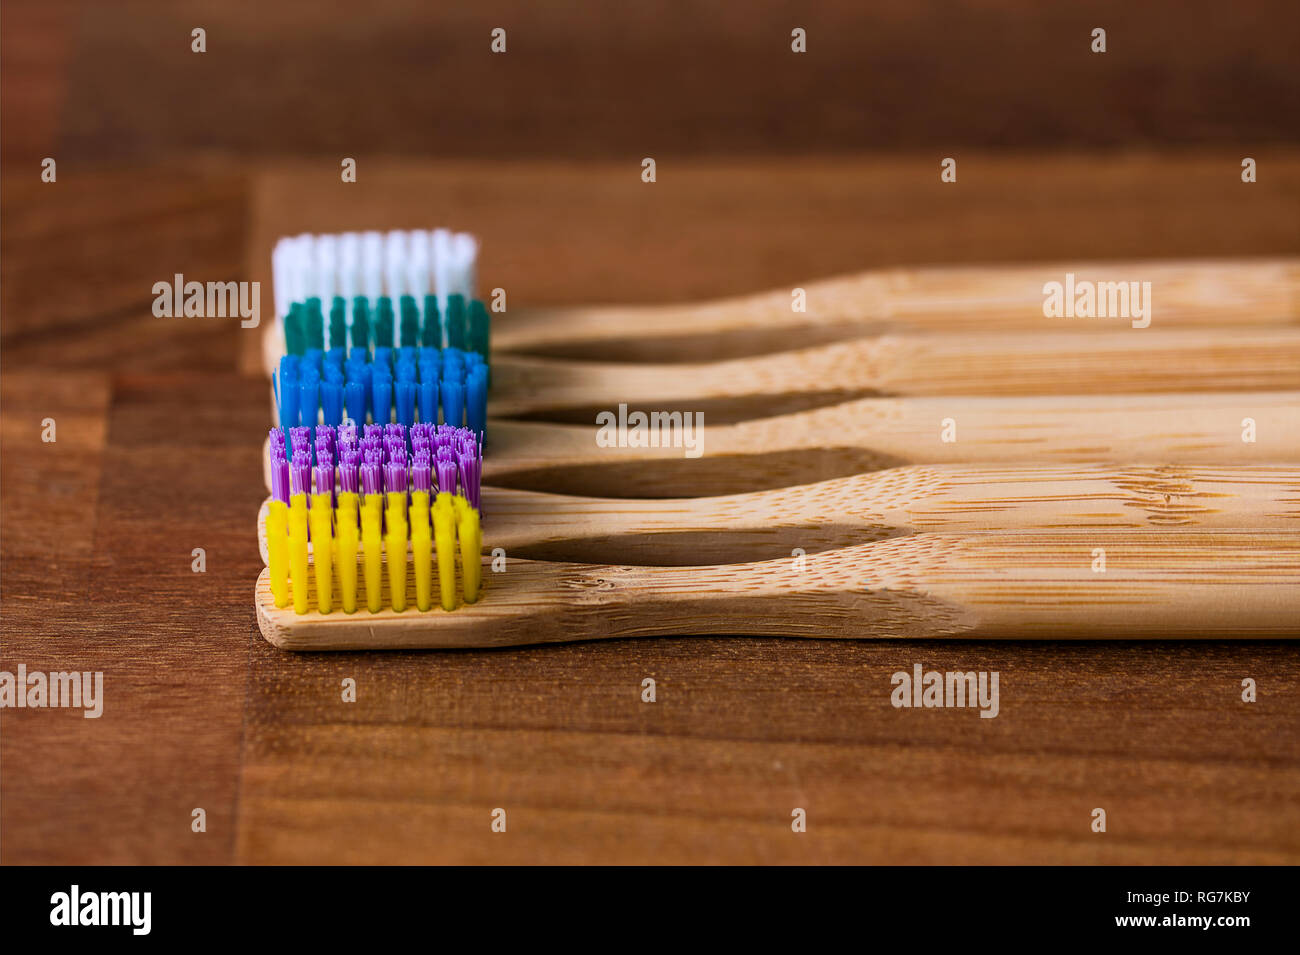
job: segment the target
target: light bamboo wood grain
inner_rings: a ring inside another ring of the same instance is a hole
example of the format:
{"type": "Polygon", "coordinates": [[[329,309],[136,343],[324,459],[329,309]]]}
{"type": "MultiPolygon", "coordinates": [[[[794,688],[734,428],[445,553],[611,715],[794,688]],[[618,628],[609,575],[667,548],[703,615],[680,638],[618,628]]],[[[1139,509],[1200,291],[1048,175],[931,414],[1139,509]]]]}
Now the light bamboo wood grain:
{"type": "Polygon", "coordinates": [[[1099,331],[1114,327],[1113,320],[1081,319],[1048,320],[1043,317],[1044,285],[1073,273],[1077,282],[1149,282],[1159,325],[1233,328],[1248,324],[1289,325],[1300,321],[1300,258],[1060,263],[1010,267],[980,266],[886,269],[806,283],[807,313],[792,312],[792,288],[685,305],[552,308],[494,318],[493,347],[515,351],[652,336],[695,335],[743,330],[788,335],[793,325],[842,326],[854,333],[904,329],[942,331],[1046,330],[1099,331]]]}
{"type": "Polygon", "coordinates": [[[265,568],[255,585],[258,622],[265,639],[282,649],[317,650],[484,647],[631,637],[693,634],[844,638],[990,637],[1020,639],[1069,638],[1271,638],[1300,636],[1300,536],[1259,532],[1147,532],[1100,535],[1080,532],[1055,534],[921,535],[853,546],[797,559],[679,568],[510,561],[505,573],[487,573],[481,600],[453,611],[304,614],[274,607],[265,568]],[[1097,546],[1105,548],[1105,572],[1094,572],[1097,546]]]}
{"type": "Polygon", "coordinates": [[[714,427],[705,420],[701,457],[687,458],[683,447],[598,447],[595,424],[580,426],[494,420],[488,424],[483,482],[528,489],[603,496],[688,497],[779,487],[908,464],[969,463],[1122,463],[1154,460],[1170,464],[1300,464],[1300,394],[1290,392],[1136,396],[1076,396],[1024,398],[926,398],[864,399],[804,412],[714,427]],[[1256,441],[1242,441],[1243,420],[1255,421],[1256,441]],[[945,420],[954,422],[956,441],[941,440],[945,420]]]}
{"type": "MultiPolygon", "coordinates": [[[[744,562],[789,556],[795,547],[811,553],[884,538],[923,532],[964,533],[1011,531],[1222,529],[1300,530],[1300,467],[1120,467],[1096,466],[997,468],[974,466],[913,466],[795,487],[720,497],[663,500],[578,497],[491,487],[483,489],[486,530],[484,554],[500,546],[511,558],[648,565],[682,565],[744,562]]],[[[267,561],[265,501],[258,514],[258,541],[264,565],[267,561]]]]}
{"type": "Polygon", "coordinates": [[[621,403],[652,409],[690,407],[683,403],[748,397],[752,407],[770,406],[783,396],[850,392],[853,396],[978,394],[988,396],[1300,389],[1300,329],[1128,329],[1120,331],[1043,335],[1040,330],[984,335],[888,335],[729,361],[665,364],[580,362],[504,355],[493,360],[492,414],[501,418],[563,409],[611,407],[621,403]]]}
{"type": "MultiPolygon", "coordinates": [[[[1123,463],[1154,460],[1173,465],[1247,465],[1300,463],[1300,392],[1233,392],[1217,394],[1186,394],[993,398],[974,397],[867,399],[786,415],[704,428],[702,456],[687,458],[683,447],[601,447],[596,444],[597,426],[489,420],[485,449],[483,483],[533,490],[615,497],[696,497],[781,487],[912,464],[1123,463]],[[1245,418],[1255,421],[1255,441],[1242,441],[1245,418]],[[941,440],[946,419],[954,421],[956,441],[941,440]]],[[[269,461],[263,460],[264,484],[270,488],[269,461]]]]}

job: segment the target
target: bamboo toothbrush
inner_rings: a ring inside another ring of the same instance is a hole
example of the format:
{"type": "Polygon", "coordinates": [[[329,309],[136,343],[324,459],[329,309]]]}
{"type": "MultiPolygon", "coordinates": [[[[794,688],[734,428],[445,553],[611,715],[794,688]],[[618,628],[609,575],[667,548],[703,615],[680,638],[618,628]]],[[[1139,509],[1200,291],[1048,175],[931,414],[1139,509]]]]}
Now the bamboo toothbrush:
{"type": "MultiPolygon", "coordinates": [[[[491,514],[491,547],[503,549],[511,558],[648,565],[682,565],[743,562],[786,556],[799,547],[808,553],[918,532],[961,533],[1163,529],[1220,530],[1233,529],[1300,530],[1300,467],[1118,467],[1093,465],[1065,467],[914,466],[802,486],[721,497],[685,499],[641,499],[589,498],[488,487],[482,490],[483,505],[491,514]]],[[[263,562],[267,560],[265,523],[269,501],[260,511],[258,529],[263,562]]]]}
{"type": "Polygon", "coordinates": [[[481,535],[478,507],[481,458],[477,436],[469,430],[418,424],[409,429],[391,424],[384,428],[370,424],[359,439],[354,426],[319,426],[313,439],[310,427],[292,427],[288,446],[280,429],[271,431],[269,457],[273,479],[273,496],[266,509],[265,531],[268,559],[268,586],[273,606],[302,616],[314,608],[321,615],[358,613],[363,593],[365,616],[408,609],[408,588],[414,586],[414,609],[432,610],[436,577],[442,610],[456,610],[457,539],[465,604],[479,599],[481,535]]]}
{"type": "Polygon", "coordinates": [[[792,288],[701,303],[643,306],[604,306],[530,310],[510,315],[497,331],[496,344],[502,350],[544,352],[617,346],[624,355],[660,355],[673,337],[743,332],[747,348],[787,349],[793,326],[816,326],[854,336],[893,330],[945,331],[1044,330],[1098,331],[1116,328],[1117,319],[1045,318],[1043,309],[1046,283],[1151,282],[1155,327],[1240,327],[1246,325],[1291,325],[1300,322],[1300,258],[1123,262],[998,267],[976,266],[880,270],[805,283],[806,312],[794,312],[792,288]]]}
{"type": "Polygon", "coordinates": [[[717,362],[681,364],[592,363],[514,356],[498,357],[494,364],[493,415],[507,417],[573,408],[611,407],[621,402],[657,408],[689,407],[689,403],[743,397],[758,399],[770,407],[786,396],[823,393],[902,395],[971,394],[996,395],[1174,391],[1267,390],[1300,388],[1300,329],[1243,329],[1227,334],[1206,330],[1119,331],[1049,335],[1003,334],[945,336],[906,334],[862,339],[767,356],[717,362]]]}
{"type": "Polygon", "coordinates": [[[732,425],[686,428],[686,418],[659,420],[658,446],[645,446],[654,434],[655,419],[610,413],[602,427],[492,421],[483,481],[501,486],[615,497],[691,497],[779,487],[910,464],[1111,463],[1154,460],[1173,465],[1300,464],[1300,392],[1235,393],[1217,394],[1011,398],[926,398],[870,399],[732,425]]]}
{"type": "Polygon", "coordinates": [[[808,556],[753,563],[682,568],[585,565],[515,560],[493,578],[482,599],[449,615],[299,613],[275,606],[268,569],[258,579],[255,595],[261,632],[274,646],[299,650],[482,647],[629,637],[701,634],[853,638],[973,637],[1030,639],[1177,638],[1248,639],[1300,636],[1300,536],[1289,534],[1145,531],[1140,532],[967,535],[921,535],[858,545],[808,556]]]}
{"type": "Polygon", "coordinates": [[[1259,465],[1300,463],[1300,392],[1231,392],[1218,394],[996,398],[975,397],[867,399],[786,415],[701,429],[696,418],[660,416],[655,446],[648,446],[657,419],[612,411],[602,427],[491,420],[484,483],[542,491],[615,497],[696,497],[781,487],[912,464],[1120,463],[1155,460],[1170,465],[1259,465]]]}

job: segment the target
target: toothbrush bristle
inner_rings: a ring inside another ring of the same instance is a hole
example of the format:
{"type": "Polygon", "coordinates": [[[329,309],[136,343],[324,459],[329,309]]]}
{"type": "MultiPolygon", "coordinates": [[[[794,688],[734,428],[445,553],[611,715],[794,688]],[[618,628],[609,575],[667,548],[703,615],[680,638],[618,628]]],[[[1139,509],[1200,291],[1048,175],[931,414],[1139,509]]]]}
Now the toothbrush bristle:
{"type": "MultiPolygon", "coordinates": [[[[478,599],[479,498],[490,373],[488,309],[475,295],[478,242],[472,235],[440,229],[294,236],[281,239],[272,252],[275,309],[284,334],[285,353],[272,377],[278,426],[268,437],[273,502],[267,530],[275,529],[271,574],[277,607],[288,605],[291,576],[295,612],[308,612],[307,589],[314,586],[319,612],[332,611],[331,588],[341,588],[344,612],[356,611],[358,582],[364,576],[367,608],[379,611],[384,548],[409,541],[413,555],[416,604],[422,610],[430,609],[434,567],[440,580],[441,607],[455,608],[454,569],[459,553],[466,604],[478,599]],[[313,584],[308,571],[308,526],[313,546],[322,546],[313,584]]],[[[400,612],[406,605],[405,549],[389,567],[391,607],[400,612]]]]}
{"type": "Polygon", "coordinates": [[[291,495],[304,494],[310,494],[312,489],[311,484],[311,457],[309,452],[305,450],[296,450],[293,454],[290,464],[291,490],[291,495]]]}
{"type": "Polygon", "coordinates": [[[357,581],[364,580],[367,607],[372,613],[383,609],[382,590],[388,580],[389,607],[400,612],[407,606],[407,562],[412,566],[417,608],[431,609],[435,566],[442,582],[441,607],[455,609],[455,565],[460,560],[464,603],[477,601],[481,579],[478,557],[481,548],[480,501],[481,449],[478,435],[469,429],[429,423],[364,425],[360,439],[354,422],[336,426],[328,425],[290,427],[287,447],[281,429],[269,432],[273,505],[291,507],[267,521],[268,547],[277,606],[288,606],[291,592],[296,613],[307,613],[313,604],[321,613],[332,613],[334,588],[338,588],[345,613],[357,608],[357,581]],[[309,539],[319,559],[310,562],[307,552],[309,539]],[[315,602],[307,600],[307,588],[314,588],[315,602]]]}

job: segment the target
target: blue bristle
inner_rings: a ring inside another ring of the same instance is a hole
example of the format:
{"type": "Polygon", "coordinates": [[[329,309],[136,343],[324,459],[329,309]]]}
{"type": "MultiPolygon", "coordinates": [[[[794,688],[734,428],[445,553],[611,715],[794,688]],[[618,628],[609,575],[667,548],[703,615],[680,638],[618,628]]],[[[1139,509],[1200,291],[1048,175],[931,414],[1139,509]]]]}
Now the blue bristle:
{"type": "Polygon", "coordinates": [[[372,369],[372,416],[376,424],[387,424],[391,422],[392,400],[392,388],[393,384],[391,374],[384,368],[377,366],[372,369]]]}
{"type": "Polygon", "coordinates": [[[417,385],[413,380],[398,380],[395,385],[397,423],[408,429],[415,423],[415,404],[417,385]]]}
{"type": "Polygon", "coordinates": [[[458,427],[468,426],[483,439],[486,428],[490,369],[481,353],[466,350],[459,340],[456,347],[440,348],[433,344],[377,345],[371,355],[364,347],[307,348],[301,356],[284,355],[272,380],[282,428],[304,425],[310,428],[313,452],[318,421],[335,426],[349,419],[360,425],[370,421],[383,425],[395,421],[408,429],[416,422],[445,423],[458,427]]]}
{"type": "Polygon", "coordinates": [[[419,415],[422,422],[434,424],[438,424],[438,382],[436,377],[430,379],[422,379],[419,385],[419,415]]]}
{"type": "Polygon", "coordinates": [[[278,406],[280,427],[284,431],[287,445],[288,439],[288,429],[298,425],[298,395],[299,386],[298,379],[299,361],[297,356],[285,355],[281,359],[275,384],[278,406]]]}
{"type": "Polygon", "coordinates": [[[359,426],[366,422],[366,396],[363,382],[354,379],[348,381],[345,387],[345,403],[348,417],[352,419],[359,426]]]}
{"type": "Polygon", "coordinates": [[[318,422],[320,377],[312,366],[303,367],[300,377],[299,394],[299,420],[302,425],[311,428],[311,443],[309,447],[314,457],[314,446],[315,428],[318,422]]]}
{"type": "Polygon", "coordinates": [[[463,380],[458,376],[444,378],[441,384],[440,392],[444,423],[457,427],[463,426],[465,398],[465,386],[463,380]]]}
{"type": "Polygon", "coordinates": [[[418,364],[418,379],[421,383],[430,382],[436,385],[439,379],[439,364],[436,359],[421,358],[418,364]]]}
{"type": "Polygon", "coordinates": [[[485,434],[486,427],[488,378],[486,366],[480,362],[470,368],[466,380],[466,404],[467,426],[478,434],[481,442],[485,434]]]}
{"type": "Polygon", "coordinates": [[[340,378],[336,380],[327,380],[320,385],[320,396],[324,417],[324,424],[336,426],[342,423],[343,407],[343,384],[340,378]]]}

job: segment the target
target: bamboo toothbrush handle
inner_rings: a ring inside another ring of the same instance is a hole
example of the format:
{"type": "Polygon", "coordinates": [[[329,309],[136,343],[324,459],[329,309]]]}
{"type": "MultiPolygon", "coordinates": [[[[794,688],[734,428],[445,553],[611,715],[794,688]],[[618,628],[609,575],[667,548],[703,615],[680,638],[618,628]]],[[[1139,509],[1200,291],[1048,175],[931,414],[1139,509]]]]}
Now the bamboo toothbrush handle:
{"type": "Polygon", "coordinates": [[[851,638],[977,637],[1000,638],[1267,638],[1300,636],[1300,539],[1294,535],[1147,532],[1099,537],[1089,534],[919,536],[866,544],[806,557],[747,564],[684,568],[601,566],[515,561],[502,574],[487,574],[483,599],[449,613],[296,613],[275,607],[265,569],[255,590],[259,624],[265,637],[279,647],[299,650],[482,647],[643,636],[715,634],[851,638]]]}
{"type": "Polygon", "coordinates": [[[629,428],[621,445],[600,446],[596,427],[496,421],[489,424],[484,483],[541,490],[636,497],[697,496],[787,486],[837,474],[859,473],[910,464],[1047,464],[1155,461],[1176,465],[1300,464],[1300,395],[1294,392],[1235,393],[1019,398],[928,398],[864,399],[819,409],[730,425],[708,426],[693,437],[699,457],[689,457],[683,441],[643,447],[629,428]]]}
{"type": "MultiPolygon", "coordinates": [[[[811,554],[828,548],[921,532],[961,533],[1163,529],[1211,530],[1243,529],[1300,531],[1300,467],[1126,467],[1084,466],[1005,469],[976,466],[916,466],[842,478],[796,487],[717,497],[682,499],[626,499],[579,497],[499,488],[485,488],[482,501],[490,519],[483,549],[503,548],[510,557],[607,563],[687,565],[761,560],[790,554],[796,546],[811,554]]],[[[265,502],[258,516],[259,544],[264,564],[267,558],[265,502]]]]}
{"type": "MultiPolygon", "coordinates": [[[[985,331],[1017,328],[1043,330],[1044,284],[1074,275],[1076,282],[1149,282],[1159,325],[1182,326],[1290,325],[1300,321],[1300,259],[1282,258],[1253,260],[1212,260],[1054,264],[1007,267],[979,266],[880,270],[798,284],[806,291],[806,313],[792,311],[792,288],[699,303],[632,307],[613,306],[540,310],[506,317],[493,331],[493,345],[498,350],[517,350],[561,343],[606,341],[648,335],[670,336],[739,330],[780,329],[800,324],[859,325],[865,331],[892,329],[985,331]]],[[[1079,320],[1083,331],[1103,330],[1106,322],[1079,320]]]]}
{"type": "Polygon", "coordinates": [[[961,533],[1163,529],[1259,529],[1300,531],[1300,467],[1139,467],[1093,466],[999,468],[953,465],[905,467],[793,487],[725,496],[683,499],[626,499],[577,497],[501,488],[485,489],[484,500],[492,521],[489,545],[535,559],[680,564],[746,561],[788,555],[796,545],[808,552],[916,532],[961,533]]]}
{"type": "Polygon", "coordinates": [[[850,391],[900,395],[980,394],[986,396],[1285,389],[1300,388],[1300,329],[1238,329],[1229,336],[1206,330],[1132,330],[1048,335],[888,335],[740,360],[691,364],[594,363],[505,356],[493,363],[497,389],[492,399],[493,414],[504,417],[562,409],[615,406],[619,403],[671,409],[694,400],[850,391]]]}

